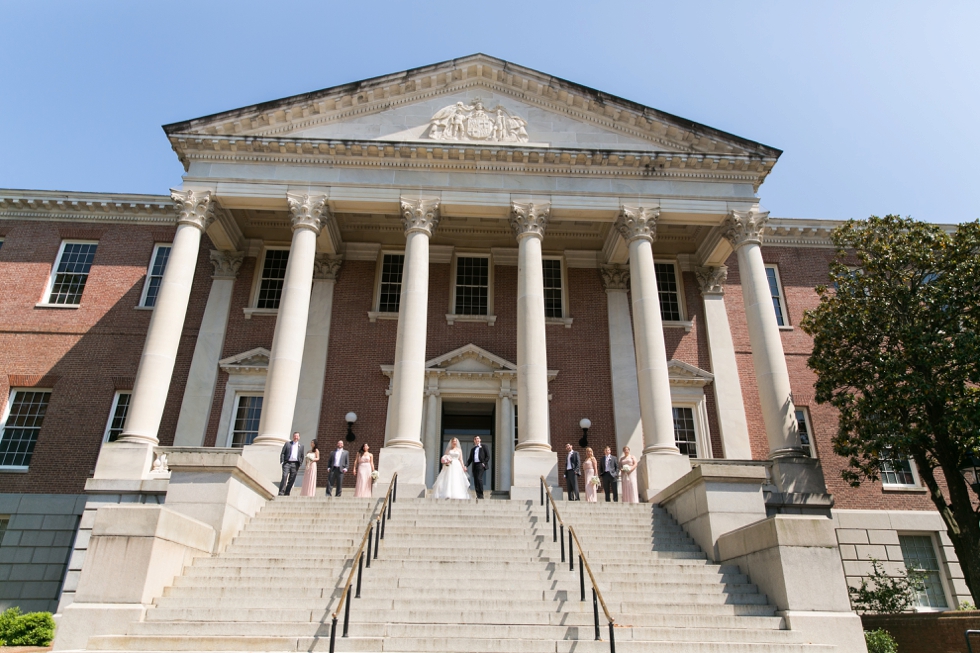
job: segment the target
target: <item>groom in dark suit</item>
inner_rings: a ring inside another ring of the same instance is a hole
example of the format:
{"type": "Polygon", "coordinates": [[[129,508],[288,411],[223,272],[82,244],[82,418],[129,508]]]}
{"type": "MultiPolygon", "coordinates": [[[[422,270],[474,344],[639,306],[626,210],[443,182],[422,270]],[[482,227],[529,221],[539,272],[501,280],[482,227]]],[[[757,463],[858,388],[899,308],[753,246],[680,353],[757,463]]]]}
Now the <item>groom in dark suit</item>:
{"type": "Polygon", "coordinates": [[[574,451],[571,444],[566,444],[566,459],[565,472],[566,488],[568,493],[569,501],[580,501],[578,486],[578,477],[581,473],[580,468],[580,458],[578,453],[574,451]]]}
{"type": "Polygon", "coordinates": [[[296,478],[299,466],[303,463],[304,457],[304,446],[299,442],[300,434],[297,432],[293,433],[291,442],[286,442],[281,450],[280,461],[282,468],[282,476],[278,492],[279,496],[288,496],[292,488],[296,478]]]}
{"type": "Polygon", "coordinates": [[[617,478],[619,471],[619,463],[617,457],[611,453],[611,448],[607,446],[604,451],[604,456],[598,460],[601,478],[605,493],[605,501],[610,502],[610,492],[614,502],[618,502],[618,497],[617,478]]]}
{"type": "Polygon", "coordinates": [[[474,438],[474,447],[470,450],[466,464],[471,470],[474,482],[477,499],[484,499],[484,477],[490,457],[490,453],[489,448],[485,445],[481,444],[481,438],[478,436],[474,438]]]}

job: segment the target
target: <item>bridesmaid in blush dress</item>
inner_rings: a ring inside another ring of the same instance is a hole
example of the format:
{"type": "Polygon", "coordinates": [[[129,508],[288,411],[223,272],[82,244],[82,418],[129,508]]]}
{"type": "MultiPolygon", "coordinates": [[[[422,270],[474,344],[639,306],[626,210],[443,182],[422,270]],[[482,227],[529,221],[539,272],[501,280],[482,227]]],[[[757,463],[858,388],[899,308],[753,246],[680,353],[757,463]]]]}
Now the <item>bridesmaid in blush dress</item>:
{"type": "Polygon", "coordinates": [[[621,475],[622,487],[622,503],[639,503],[636,472],[637,462],[635,458],[630,453],[629,447],[623,447],[623,456],[619,459],[620,469],[623,470],[621,475]],[[625,469],[626,465],[630,467],[628,474],[625,469]]]}
{"type": "Polygon", "coordinates": [[[369,451],[369,445],[365,442],[358,453],[355,471],[355,489],[354,494],[355,498],[370,498],[372,495],[372,487],[373,481],[372,474],[375,470],[374,467],[373,456],[369,451]]]}
{"type": "Polygon", "coordinates": [[[592,479],[596,477],[596,473],[598,466],[591,447],[586,447],[585,452],[585,459],[582,464],[585,478],[585,489],[586,501],[589,503],[597,503],[597,486],[592,483],[592,479]]]}
{"type": "Polygon", "coordinates": [[[313,497],[315,493],[317,476],[317,463],[319,460],[319,452],[317,446],[317,442],[314,438],[310,445],[310,452],[306,455],[303,484],[302,485],[300,496],[313,497]]]}

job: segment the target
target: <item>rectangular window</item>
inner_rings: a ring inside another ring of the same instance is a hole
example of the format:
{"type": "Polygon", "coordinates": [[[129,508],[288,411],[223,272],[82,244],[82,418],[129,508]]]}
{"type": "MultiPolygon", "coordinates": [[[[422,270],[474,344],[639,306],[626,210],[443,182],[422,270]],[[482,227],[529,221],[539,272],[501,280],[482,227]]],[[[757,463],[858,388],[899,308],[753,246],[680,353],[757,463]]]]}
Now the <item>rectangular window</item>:
{"type": "Polygon", "coordinates": [[[171,244],[156,244],[154,248],[148,270],[143,292],[142,300],[140,305],[144,307],[154,307],[156,303],[157,298],[171,250],[171,244]]]}
{"type": "Polygon", "coordinates": [[[787,314],[780,281],[778,269],[775,265],[767,265],[765,268],[770,292],[778,326],[788,326],[787,314]]]}
{"type": "Polygon", "coordinates": [[[560,259],[545,259],[542,261],[543,269],[545,314],[545,318],[560,318],[564,317],[562,276],[562,263],[560,259]]]}
{"type": "Polygon", "coordinates": [[[663,321],[678,321],[682,320],[677,279],[675,265],[671,263],[655,263],[655,271],[660,303],[661,316],[663,321]]]}
{"type": "Polygon", "coordinates": [[[404,259],[404,254],[384,254],[382,260],[381,275],[380,279],[378,311],[383,312],[397,313],[399,311],[404,259]]]}
{"type": "Polygon", "coordinates": [[[282,292],[289,253],[288,249],[267,249],[265,252],[256,304],[256,308],[263,309],[278,309],[282,292]]]}
{"type": "Polygon", "coordinates": [[[0,467],[28,467],[30,462],[49,402],[51,391],[25,390],[12,390],[6,418],[0,430],[0,467]]]}
{"type": "Polygon", "coordinates": [[[113,442],[117,440],[122,433],[130,404],[132,393],[128,391],[117,391],[115,394],[104,436],[104,442],[113,442]]]}
{"type": "Polygon", "coordinates": [[[796,419],[798,424],[798,431],[800,438],[802,447],[807,454],[811,457],[816,457],[816,452],[811,433],[812,433],[807,409],[798,408],[795,412],[796,419]]]}
{"type": "Polygon", "coordinates": [[[0,544],[1,546],[6,531],[8,527],[10,518],[9,515],[0,515],[0,544]]]}
{"type": "Polygon", "coordinates": [[[455,304],[454,311],[456,315],[489,315],[489,257],[457,257],[456,262],[455,304]]]}
{"type": "Polygon", "coordinates": [[[918,603],[920,607],[940,609],[949,607],[947,601],[940,574],[940,569],[932,537],[928,535],[900,535],[899,540],[904,561],[907,568],[923,571],[926,575],[923,583],[923,587],[918,594],[918,603]]]}
{"type": "Polygon", "coordinates": [[[911,460],[905,459],[883,459],[881,462],[881,480],[883,485],[890,486],[899,486],[914,487],[918,485],[912,466],[911,460]]]}
{"type": "Polygon", "coordinates": [[[673,407],[673,417],[675,438],[675,442],[681,454],[687,455],[692,458],[698,457],[696,432],[693,409],[686,407],[673,407]]]}
{"type": "Polygon", "coordinates": [[[263,399],[262,395],[237,395],[235,414],[232,430],[230,446],[239,448],[252,443],[258,433],[263,399]]]}
{"type": "Polygon", "coordinates": [[[70,242],[66,241],[62,243],[57,260],[54,267],[50,284],[50,290],[47,302],[51,304],[70,305],[79,305],[83,293],[97,247],[97,243],[70,242]]]}
{"type": "Polygon", "coordinates": [[[518,417],[518,406],[515,404],[513,407],[513,424],[514,444],[515,448],[519,444],[518,417]]]}

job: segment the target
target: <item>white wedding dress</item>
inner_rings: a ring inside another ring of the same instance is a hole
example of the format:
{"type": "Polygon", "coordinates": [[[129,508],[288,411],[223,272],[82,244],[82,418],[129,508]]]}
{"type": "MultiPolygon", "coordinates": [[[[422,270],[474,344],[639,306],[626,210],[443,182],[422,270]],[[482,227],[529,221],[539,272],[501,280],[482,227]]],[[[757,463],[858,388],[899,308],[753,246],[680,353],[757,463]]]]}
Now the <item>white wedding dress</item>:
{"type": "Polygon", "coordinates": [[[462,463],[462,453],[460,449],[450,449],[446,454],[451,460],[450,464],[442,466],[442,470],[434,483],[432,497],[436,499],[470,499],[469,489],[470,483],[462,463]]]}

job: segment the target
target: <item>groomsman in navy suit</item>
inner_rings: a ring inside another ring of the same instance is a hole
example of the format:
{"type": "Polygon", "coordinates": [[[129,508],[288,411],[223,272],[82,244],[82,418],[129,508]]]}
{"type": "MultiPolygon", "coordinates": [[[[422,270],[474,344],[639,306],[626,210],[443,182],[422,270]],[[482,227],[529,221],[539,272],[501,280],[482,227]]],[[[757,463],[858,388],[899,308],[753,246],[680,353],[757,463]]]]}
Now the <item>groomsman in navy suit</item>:
{"type": "Polygon", "coordinates": [[[481,444],[481,438],[477,435],[474,439],[474,445],[469,454],[466,467],[470,467],[474,481],[475,490],[477,499],[484,499],[484,477],[490,457],[489,448],[485,445],[481,444]]]}
{"type": "Polygon", "coordinates": [[[566,444],[566,466],[565,470],[566,488],[568,493],[569,501],[580,501],[578,486],[578,477],[581,473],[580,468],[580,458],[578,453],[574,451],[571,444],[566,444]]]}
{"type": "Polygon", "coordinates": [[[604,451],[604,456],[598,460],[602,482],[605,493],[605,501],[610,502],[610,492],[614,502],[618,502],[618,495],[617,478],[619,471],[619,463],[617,457],[611,453],[611,448],[607,446],[604,451]]]}

